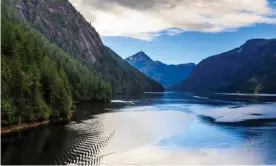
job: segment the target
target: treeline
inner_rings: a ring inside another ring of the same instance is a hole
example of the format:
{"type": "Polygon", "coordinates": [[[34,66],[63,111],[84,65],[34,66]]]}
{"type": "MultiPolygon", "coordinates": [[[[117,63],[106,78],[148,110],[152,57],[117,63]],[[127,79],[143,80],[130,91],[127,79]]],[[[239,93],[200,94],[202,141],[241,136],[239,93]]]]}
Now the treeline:
{"type": "Polygon", "coordinates": [[[12,21],[2,16],[1,19],[1,91],[1,122],[3,125],[16,124],[43,119],[47,119],[51,117],[70,117],[72,108],[72,100],[99,100],[106,101],[110,100],[112,94],[111,86],[93,73],[84,65],[67,53],[55,45],[51,43],[43,36],[38,32],[21,24],[12,21]]]}

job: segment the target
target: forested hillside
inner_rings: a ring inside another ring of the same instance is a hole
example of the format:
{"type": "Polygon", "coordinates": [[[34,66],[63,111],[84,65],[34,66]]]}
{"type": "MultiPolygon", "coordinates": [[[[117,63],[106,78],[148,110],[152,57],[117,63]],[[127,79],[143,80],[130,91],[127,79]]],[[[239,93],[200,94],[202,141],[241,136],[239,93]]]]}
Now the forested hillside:
{"type": "Polygon", "coordinates": [[[143,74],[138,74],[139,70],[126,70],[126,68],[133,68],[128,64],[119,64],[116,59],[123,59],[120,57],[114,58],[112,52],[107,49],[102,42],[100,37],[96,30],[94,29],[72,5],[68,0],[34,0],[30,1],[22,0],[2,0],[6,6],[15,10],[13,14],[15,18],[36,29],[40,32],[50,41],[54,43],[61,48],[68,52],[82,63],[88,65],[90,70],[96,73],[103,78],[103,79],[111,84],[114,94],[118,93],[133,94],[142,93],[146,91],[163,91],[164,89],[159,83],[148,78],[143,74]]]}
{"type": "Polygon", "coordinates": [[[215,92],[229,92],[252,93],[276,93],[276,39],[253,39],[246,42],[246,43],[239,47],[224,53],[217,55],[209,57],[201,61],[195,68],[191,74],[186,80],[179,84],[170,87],[170,90],[180,91],[215,92]]]}
{"type": "Polygon", "coordinates": [[[17,0],[3,0],[1,3],[1,29],[1,64],[2,68],[1,73],[2,84],[1,89],[1,114],[2,124],[7,125],[46,119],[53,117],[71,117],[72,100],[98,100],[107,101],[111,99],[113,93],[135,94],[147,91],[163,91],[164,89],[160,84],[147,77],[143,74],[126,63],[122,63],[123,60],[118,55],[108,48],[104,46],[98,34],[95,30],[74,8],[67,0],[55,1],[57,0],[35,0],[31,1],[17,0]]]}
{"type": "MultiPolygon", "coordinates": [[[[55,45],[50,43],[45,37],[35,30],[28,28],[23,24],[16,23],[7,15],[2,15],[1,20],[1,123],[5,125],[8,124],[14,124],[44,119],[51,117],[70,117],[72,106],[72,100],[110,100],[111,96],[111,88],[109,84],[105,82],[93,73],[84,65],[77,60],[73,59],[70,54],[66,53],[55,45]]],[[[2,12],[6,10],[2,8],[2,12]]]]}

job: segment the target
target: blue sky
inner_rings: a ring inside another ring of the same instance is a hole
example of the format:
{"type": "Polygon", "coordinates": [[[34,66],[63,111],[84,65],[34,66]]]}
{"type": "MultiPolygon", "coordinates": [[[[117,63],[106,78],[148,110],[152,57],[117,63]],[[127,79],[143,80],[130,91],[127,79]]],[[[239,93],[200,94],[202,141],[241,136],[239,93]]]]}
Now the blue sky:
{"type": "Polygon", "coordinates": [[[276,0],[177,0],[69,0],[75,7],[95,28],[102,38],[104,44],[111,48],[124,58],[132,55],[139,51],[143,51],[149,55],[152,59],[161,61],[170,64],[175,64],[192,62],[197,63],[209,56],[221,53],[242,45],[246,40],[254,38],[276,38],[276,0]]]}
{"type": "Polygon", "coordinates": [[[246,40],[254,38],[276,38],[276,25],[270,24],[260,24],[244,28],[241,28],[235,31],[225,32],[212,33],[202,32],[185,32],[174,36],[162,35],[156,38],[151,41],[146,41],[138,39],[127,37],[112,37],[102,36],[103,43],[111,48],[116,52],[122,57],[125,58],[134,54],[140,51],[144,51],[148,55],[154,60],[158,60],[168,64],[175,64],[192,62],[197,63],[203,59],[209,56],[218,54],[232,49],[238,47],[243,44],[246,40]]]}

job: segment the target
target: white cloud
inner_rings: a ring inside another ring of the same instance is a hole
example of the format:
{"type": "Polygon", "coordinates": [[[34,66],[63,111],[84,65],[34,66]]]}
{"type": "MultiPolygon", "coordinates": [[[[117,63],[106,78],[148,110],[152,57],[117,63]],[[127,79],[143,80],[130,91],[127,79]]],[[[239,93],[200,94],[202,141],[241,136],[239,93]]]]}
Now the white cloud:
{"type": "Polygon", "coordinates": [[[146,40],[150,40],[158,36],[165,31],[167,35],[173,35],[187,31],[216,32],[232,30],[242,27],[258,23],[276,23],[275,9],[271,8],[267,0],[184,0],[71,0],[71,2],[77,9],[87,20],[92,22],[92,24],[101,35],[106,36],[120,36],[131,37],[146,40]]]}
{"type": "Polygon", "coordinates": [[[175,28],[171,28],[173,29],[168,29],[167,31],[167,35],[172,36],[183,32],[183,30],[175,28]]]}

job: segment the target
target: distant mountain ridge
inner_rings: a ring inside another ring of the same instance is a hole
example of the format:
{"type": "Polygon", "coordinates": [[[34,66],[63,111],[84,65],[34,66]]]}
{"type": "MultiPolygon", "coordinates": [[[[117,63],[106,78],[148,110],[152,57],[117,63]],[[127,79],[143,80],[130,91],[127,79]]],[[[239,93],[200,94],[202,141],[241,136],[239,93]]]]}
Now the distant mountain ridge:
{"type": "Polygon", "coordinates": [[[154,61],[147,55],[142,51],[139,52],[125,59],[127,62],[148,76],[162,84],[165,87],[179,82],[184,80],[191,72],[195,66],[195,64],[193,63],[182,64],[176,65],[168,65],[163,63],[159,61],[154,61]]]}
{"type": "Polygon", "coordinates": [[[232,50],[213,56],[207,58],[201,61],[195,68],[192,72],[190,76],[184,81],[178,84],[169,87],[168,89],[174,91],[197,91],[201,92],[205,91],[210,92],[230,92],[253,93],[276,93],[276,39],[252,39],[247,41],[241,46],[232,50]]]}

